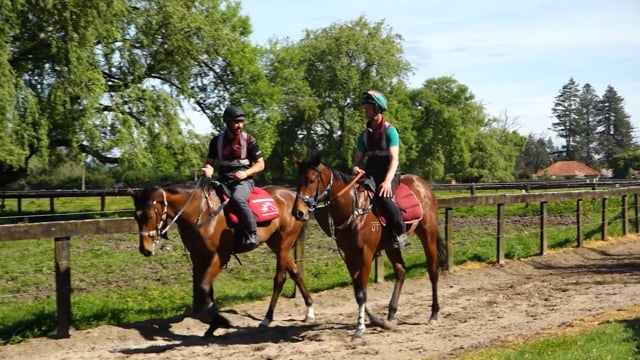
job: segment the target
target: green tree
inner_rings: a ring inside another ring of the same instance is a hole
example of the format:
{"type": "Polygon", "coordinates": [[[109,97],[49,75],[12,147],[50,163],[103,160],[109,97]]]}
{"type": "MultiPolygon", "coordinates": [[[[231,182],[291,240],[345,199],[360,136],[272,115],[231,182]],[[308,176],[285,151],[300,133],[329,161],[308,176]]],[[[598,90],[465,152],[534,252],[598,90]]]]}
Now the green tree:
{"type": "Polygon", "coordinates": [[[518,156],[523,150],[527,139],[510,128],[508,117],[506,113],[504,118],[494,118],[490,119],[477,137],[471,152],[471,160],[468,168],[460,178],[472,179],[475,181],[491,182],[506,181],[513,181],[516,173],[516,168],[518,156]]]}
{"type": "MultiPolygon", "coordinates": [[[[222,129],[221,110],[230,103],[242,104],[249,113],[257,114],[271,105],[270,86],[258,61],[259,51],[249,42],[251,27],[248,18],[240,15],[240,4],[234,1],[202,0],[187,2],[159,0],[98,0],[94,1],[60,0],[40,2],[0,2],[0,125],[6,130],[0,136],[0,169],[5,175],[25,174],[30,159],[35,155],[52,165],[59,161],[85,161],[87,156],[104,163],[118,164],[128,168],[169,170],[183,173],[200,164],[206,150],[206,140],[192,132],[182,130],[186,122],[184,103],[210,118],[215,129],[222,129]]],[[[259,121],[248,128],[260,126],[259,121]]]]}
{"type": "Polygon", "coordinates": [[[626,112],[624,108],[624,100],[610,84],[607,88],[600,101],[601,114],[597,121],[599,128],[597,135],[598,139],[598,149],[602,157],[602,161],[613,167],[612,162],[617,155],[636,150],[637,145],[634,141],[633,134],[635,130],[630,121],[630,117],[626,112]]]}
{"type": "Polygon", "coordinates": [[[628,178],[632,176],[636,172],[634,171],[640,170],[640,151],[636,150],[637,151],[631,151],[620,153],[615,155],[609,162],[613,171],[613,178],[628,178]]]}
{"type": "Polygon", "coordinates": [[[583,86],[578,99],[576,130],[574,138],[575,148],[575,155],[576,159],[583,162],[592,168],[598,166],[597,155],[597,144],[598,122],[600,115],[600,99],[595,90],[588,82],[583,86]]]}
{"type": "Polygon", "coordinates": [[[281,108],[282,119],[279,126],[285,136],[275,143],[273,157],[274,166],[286,167],[286,158],[291,156],[304,157],[310,152],[322,152],[325,162],[344,169],[351,165],[357,134],[364,128],[365,120],[362,112],[361,99],[362,93],[369,89],[379,89],[389,98],[389,111],[387,115],[392,123],[402,129],[409,120],[397,115],[402,113],[397,104],[405,86],[403,82],[411,68],[407,61],[403,59],[402,38],[382,22],[369,22],[363,16],[349,22],[333,24],[318,30],[307,30],[304,37],[297,44],[290,41],[272,42],[266,61],[267,74],[275,86],[282,89],[281,108]]]}
{"type": "Polygon", "coordinates": [[[576,160],[575,148],[575,138],[578,130],[579,102],[579,90],[578,85],[572,77],[570,80],[561,88],[559,95],[556,96],[552,111],[557,121],[552,123],[552,126],[557,135],[565,141],[565,151],[567,160],[576,160]]]}
{"type": "Polygon", "coordinates": [[[420,139],[407,146],[405,151],[407,158],[407,169],[428,179],[439,181],[449,178],[454,178],[460,180],[466,175],[472,159],[472,152],[482,128],[487,124],[483,106],[476,101],[474,95],[469,88],[450,77],[442,77],[427,80],[420,89],[410,91],[411,108],[416,109],[417,113],[411,127],[415,139],[420,139]]]}
{"type": "Polygon", "coordinates": [[[517,177],[521,179],[530,179],[532,175],[545,168],[551,164],[551,157],[550,157],[548,144],[552,142],[550,138],[547,140],[541,137],[537,137],[530,133],[525,142],[524,148],[518,157],[518,173],[517,177]]]}

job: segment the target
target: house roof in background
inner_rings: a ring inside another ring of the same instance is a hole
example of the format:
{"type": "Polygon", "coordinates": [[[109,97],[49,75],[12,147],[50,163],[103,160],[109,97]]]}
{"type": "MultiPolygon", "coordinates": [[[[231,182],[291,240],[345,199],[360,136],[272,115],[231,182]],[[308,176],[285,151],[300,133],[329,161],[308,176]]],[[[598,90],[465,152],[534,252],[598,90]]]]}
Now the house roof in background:
{"type": "Polygon", "coordinates": [[[586,176],[598,176],[599,172],[589,167],[585,164],[581,162],[575,161],[558,161],[553,164],[547,168],[539,171],[536,174],[536,176],[555,176],[570,177],[575,176],[579,174],[586,176]]]}

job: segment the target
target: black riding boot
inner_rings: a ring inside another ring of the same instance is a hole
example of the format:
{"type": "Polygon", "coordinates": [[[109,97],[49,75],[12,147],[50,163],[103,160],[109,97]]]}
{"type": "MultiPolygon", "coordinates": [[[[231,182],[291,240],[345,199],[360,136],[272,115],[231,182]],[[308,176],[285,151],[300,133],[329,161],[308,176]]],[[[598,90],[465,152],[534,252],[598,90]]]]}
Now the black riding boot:
{"type": "Polygon", "coordinates": [[[256,232],[247,232],[241,229],[237,229],[236,238],[236,253],[246,252],[255,249],[259,244],[256,232]]]}

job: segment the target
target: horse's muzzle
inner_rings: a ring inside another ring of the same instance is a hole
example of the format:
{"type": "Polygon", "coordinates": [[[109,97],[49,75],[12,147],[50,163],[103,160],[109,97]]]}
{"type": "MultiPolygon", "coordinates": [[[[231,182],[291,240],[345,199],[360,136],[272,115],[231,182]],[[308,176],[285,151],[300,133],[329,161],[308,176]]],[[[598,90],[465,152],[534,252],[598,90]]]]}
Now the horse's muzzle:
{"type": "Polygon", "coordinates": [[[303,221],[309,220],[308,219],[309,217],[308,212],[297,209],[293,211],[293,216],[294,216],[296,220],[303,221]]]}
{"type": "Polygon", "coordinates": [[[148,257],[152,256],[154,252],[153,251],[148,249],[143,246],[140,246],[139,249],[140,252],[143,256],[148,257]]]}

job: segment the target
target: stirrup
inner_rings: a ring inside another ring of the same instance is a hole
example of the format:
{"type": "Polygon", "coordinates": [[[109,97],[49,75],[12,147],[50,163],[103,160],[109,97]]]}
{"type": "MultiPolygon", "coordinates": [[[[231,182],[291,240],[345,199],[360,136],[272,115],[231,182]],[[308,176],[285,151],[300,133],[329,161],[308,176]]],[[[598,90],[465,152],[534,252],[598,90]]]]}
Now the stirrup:
{"type": "Polygon", "coordinates": [[[407,234],[405,233],[401,233],[403,234],[393,236],[392,245],[393,248],[399,248],[397,249],[403,248],[406,246],[407,242],[407,234]]]}

